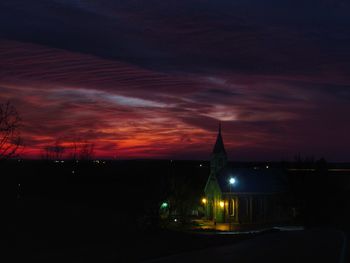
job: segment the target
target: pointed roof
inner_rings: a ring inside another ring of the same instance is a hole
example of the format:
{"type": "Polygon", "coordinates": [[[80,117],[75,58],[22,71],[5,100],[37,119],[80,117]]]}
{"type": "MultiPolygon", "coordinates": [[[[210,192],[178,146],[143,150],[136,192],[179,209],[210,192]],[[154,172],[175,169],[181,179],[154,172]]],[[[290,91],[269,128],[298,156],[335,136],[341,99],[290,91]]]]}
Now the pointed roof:
{"type": "Polygon", "coordinates": [[[212,153],[214,154],[218,153],[222,153],[226,154],[226,153],[222,137],[221,132],[221,123],[219,123],[219,128],[217,137],[215,145],[212,153]]]}

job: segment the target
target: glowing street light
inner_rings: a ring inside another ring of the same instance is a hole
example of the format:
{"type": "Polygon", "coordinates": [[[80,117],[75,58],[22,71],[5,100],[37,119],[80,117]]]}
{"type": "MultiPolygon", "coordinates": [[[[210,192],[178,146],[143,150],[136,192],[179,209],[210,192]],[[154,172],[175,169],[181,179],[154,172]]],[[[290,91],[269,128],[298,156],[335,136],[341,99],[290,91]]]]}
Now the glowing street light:
{"type": "Polygon", "coordinates": [[[207,199],[205,198],[203,198],[202,201],[203,204],[206,204],[207,203],[207,199]]]}
{"type": "Polygon", "coordinates": [[[229,178],[229,183],[230,185],[234,185],[236,183],[236,179],[234,177],[230,177],[232,178],[229,178]]]}
{"type": "Polygon", "coordinates": [[[223,201],[220,201],[219,204],[220,207],[223,208],[224,208],[224,204],[225,205],[223,201]]]}
{"type": "MultiPolygon", "coordinates": [[[[237,181],[234,177],[230,177],[229,180],[229,186],[230,194],[230,198],[232,198],[231,193],[232,189],[231,189],[233,185],[235,185],[237,181]]],[[[229,216],[229,229],[231,230],[232,225],[231,222],[232,218],[233,217],[229,216]]],[[[234,208],[232,207],[234,206],[231,206],[232,212],[234,208]]]]}

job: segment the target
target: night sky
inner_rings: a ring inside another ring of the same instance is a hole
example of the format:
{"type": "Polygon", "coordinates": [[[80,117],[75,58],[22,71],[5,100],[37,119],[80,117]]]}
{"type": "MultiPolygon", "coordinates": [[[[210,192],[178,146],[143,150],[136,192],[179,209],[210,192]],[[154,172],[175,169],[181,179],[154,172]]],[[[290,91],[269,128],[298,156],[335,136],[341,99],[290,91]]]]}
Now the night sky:
{"type": "Polygon", "coordinates": [[[40,157],[42,148],[58,139],[67,146],[74,140],[87,140],[95,144],[95,152],[98,157],[147,158],[208,159],[214,143],[219,122],[221,121],[224,141],[231,160],[292,160],[296,153],[317,158],[324,157],[330,161],[350,161],[350,2],[345,0],[162,0],[101,0],[97,1],[83,0],[1,0],[0,5],[0,102],[11,100],[18,110],[22,119],[21,131],[25,147],[22,154],[26,157],[40,157]]]}

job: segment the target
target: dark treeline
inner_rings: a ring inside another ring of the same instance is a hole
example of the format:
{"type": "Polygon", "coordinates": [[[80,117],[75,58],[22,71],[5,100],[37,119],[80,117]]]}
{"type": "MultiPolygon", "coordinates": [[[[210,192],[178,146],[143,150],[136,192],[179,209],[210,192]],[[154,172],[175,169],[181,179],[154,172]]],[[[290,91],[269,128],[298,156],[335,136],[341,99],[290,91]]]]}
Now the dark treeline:
{"type": "MultiPolygon", "coordinates": [[[[24,213],[23,217],[26,222],[32,216],[43,215],[42,220],[43,225],[51,220],[64,222],[64,226],[76,224],[76,228],[81,228],[85,225],[98,224],[105,226],[116,226],[118,230],[129,227],[128,231],[152,229],[159,226],[159,208],[163,202],[172,202],[171,207],[182,208],[184,203],[199,203],[208,173],[208,164],[198,162],[144,161],[66,161],[62,162],[46,161],[24,161],[7,165],[7,173],[16,175],[17,191],[17,201],[24,213]]],[[[182,211],[185,215],[188,211],[182,211]]]]}
{"type": "MultiPolygon", "coordinates": [[[[140,227],[158,224],[159,210],[160,205],[165,201],[170,203],[172,208],[184,215],[200,201],[209,172],[209,163],[197,161],[105,161],[98,161],[15,161],[7,163],[7,173],[16,175],[18,196],[19,200],[36,199],[46,200],[53,203],[57,202],[68,208],[77,206],[93,208],[108,207],[113,214],[115,221],[140,227]]],[[[291,204],[298,207],[299,221],[309,224],[320,224],[334,221],[336,215],[340,217],[340,212],[345,211],[347,203],[346,198],[349,192],[349,171],[342,172],[337,170],[339,164],[329,164],[323,159],[316,161],[300,161],[292,163],[269,163],[270,166],[280,166],[288,171],[288,185],[290,190],[291,204]],[[332,173],[332,169],[337,171],[332,173]]],[[[235,163],[234,166],[259,166],[264,167],[267,163],[235,163]]],[[[47,204],[45,210],[54,210],[54,205],[47,204]]],[[[346,164],[339,165],[346,168],[346,164]]]]}
{"type": "Polygon", "coordinates": [[[170,235],[156,240],[149,240],[149,235],[164,235],[159,216],[159,208],[164,201],[169,202],[176,196],[177,201],[171,205],[175,207],[186,202],[199,203],[208,173],[208,165],[200,166],[199,162],[141,161],[87,161],[83,162],[69,161],[60,162],[48,161],[24,161],[8,163],[1,169],[11,175],[16,175],[17,191],[17,214],[16,229],[19,243],[23,242],[23,250],[30,249],[26,240],[31,240],[30,243],[39,243],[39,247],[43,246],[44,251],[49,251],[53,247],[61,247],[68,248],[79,246],[86,247],[93,246],[93,251],[100,245],[102,250],[106,244],[113,244],[113,251],[123,251],[136,246],[141,253],[127,256],[146,257],[150,253],[156,253],[148,250],[148,243],[155,242],[161,251],[168,251],[168,246],[163,242],[159,243],[159,240],[168,239],[170,235]]]}

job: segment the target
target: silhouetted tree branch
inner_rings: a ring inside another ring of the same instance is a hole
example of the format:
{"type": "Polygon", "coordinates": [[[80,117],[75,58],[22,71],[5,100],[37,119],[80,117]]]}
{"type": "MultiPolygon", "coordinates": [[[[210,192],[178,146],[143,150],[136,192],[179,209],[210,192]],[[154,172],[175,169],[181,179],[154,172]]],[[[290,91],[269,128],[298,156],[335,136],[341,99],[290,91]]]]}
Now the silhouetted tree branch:
{"type": "Polygon", "coordinates": [[[22,144],[20,135],[19,130],[20,122],[20,118],[18,113],[16,109],[9,101],[5,103],[0,105],[0,159],[6,159],[14,157],[19,148],[22,144]]]}

